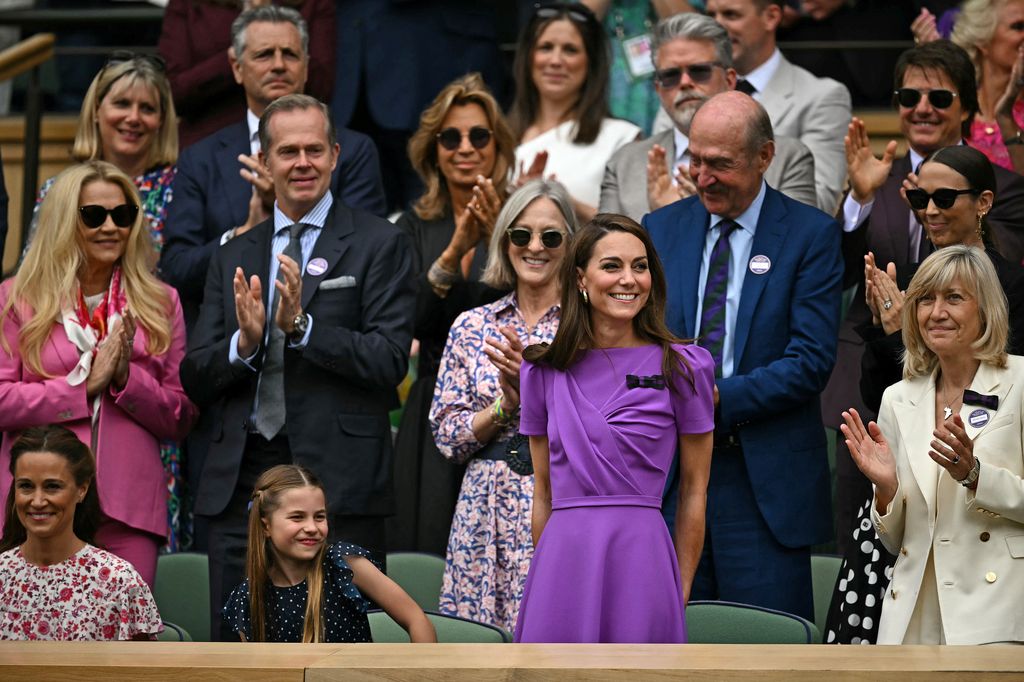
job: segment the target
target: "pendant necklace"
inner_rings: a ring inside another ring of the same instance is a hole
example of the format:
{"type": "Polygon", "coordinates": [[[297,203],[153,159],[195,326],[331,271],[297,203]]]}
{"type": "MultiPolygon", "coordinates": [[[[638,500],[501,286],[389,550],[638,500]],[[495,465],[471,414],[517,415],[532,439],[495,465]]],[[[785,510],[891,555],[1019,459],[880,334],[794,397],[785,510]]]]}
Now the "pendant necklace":
{"type": "MultiPolygon", "coordinates": [[[[955,401],[956,394],[955,390],[953,394],[954,400],[943,400],[944,404],[943,409],[943,421],[949,420],[952,415],[953,411],[951,406],[955,401]]],[[[942,393],[940,390],[939,393],[940,399],[942,399],[942,393]]],[[[962,393],[962,390],[959,392],[962,393]]]]}

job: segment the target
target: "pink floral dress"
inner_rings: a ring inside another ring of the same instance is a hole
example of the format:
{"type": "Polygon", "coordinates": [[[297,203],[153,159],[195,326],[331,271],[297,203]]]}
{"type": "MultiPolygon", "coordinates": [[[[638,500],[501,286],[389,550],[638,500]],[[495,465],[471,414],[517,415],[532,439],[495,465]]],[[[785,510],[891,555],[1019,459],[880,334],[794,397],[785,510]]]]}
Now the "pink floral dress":
{"type": "MultiPolygon", "coordinates": [[[[429,418],[436,444],[444,457],[459,463],[469,462],[462,482],[449,540],[439,606],[440,612],[494,625],[510,631],[514,629],[533,550],[531,523],[534,477],[514,473],[505,461],[474,459],[474,455],[487,444],[476,440],[471,427],[474,414],[493,403],[499,392],[499,373],[483,352],[487,338],[505,342],[498,328],[511,324],[525,346],[553,340],[557,327],[561,308],[555,305],[543,315],[532,330],[528,330],[513,292],[492,303],[461,313],[452,326],[440,364],[429,418]]],[[[497,434],[497,440],[506,440],[518,431],[517,421],[497,434]]]]}
{"type": "Polygon", "coordinates": [[[0,554],[0,640],[128,640],[139,634],[154,634],[162,630],[162,622],[149,588],[128,562],[108,552],[88,545],[63,562],[49,566],[37,566],[26,561],[18,547],[0,554]]]}

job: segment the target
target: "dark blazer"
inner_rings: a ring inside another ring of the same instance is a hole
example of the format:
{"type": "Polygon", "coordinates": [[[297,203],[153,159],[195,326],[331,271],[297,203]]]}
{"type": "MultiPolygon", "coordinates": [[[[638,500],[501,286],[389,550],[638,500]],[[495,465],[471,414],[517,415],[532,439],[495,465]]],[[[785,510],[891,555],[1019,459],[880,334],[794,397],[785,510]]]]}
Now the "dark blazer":
{"type": "MultiPolygon", "coordinates": [[[[716,415],[716,432],[732,432],[739,437],[757,506],[776,539],[787,547],[801,547],[828,541],[832,536],[829,470],[818,397],[834,364],[840,309],[842,269],[840,254],[840,229],[833,219],[816,209],[789,198],[768,187],[750,254],[768,256],[772,267],[762,276],[746,271],[735,328],[734,376],[717,380],[721,403],[716,415]]],[[[643,221],[666,268],[668,297],[666,319],[671,331],[683,338],[694,338],[701,262],[710,216],[697,197],[690,197],[647,215],[643,221]]]]}
{"type": "MultiPolygon", "coordinates": [[[[190,329],[198,305],[202,300],[207,268],[224,232],[246,221],[253,186],[240,175],[239,155],[250,153],[248,126],[244,120],[219,131],[183,151],[179,158],[164,230],[164,245],[160,262],[161,277],[180,292],[190,329]]],[[[363,134],[339,128],[340,155],[332,177],[331,190],[337,200],[349,206],[383,216],[386,210],[378,156],[373,142],[363,134]]]]}
{"type": "MultiPolygon", "coordinates": [[[[328,266],[322,275],[303,274],[302,308],[314,318],[307,346],[301,350],[285,348],[286,427],[293,460],[316,471],[324,482],[331,514],[388,515],[393,508],[391,435],[388,412],[398,406],[396,387],[406,375],[415,304],[412,252],[407,235],[386,221],[336,202],[310,257],[326,259],[328,266]],[[335,279],[335,286],[322,290],[319,285],[335,279]],[[338,287],[340,277],[355,279],[338,287]]],[[[195,513],[213,517],[227,506],[237,480],[247,435],[245,424],[251,412],[259,374],[246,367],[234,367],[229,363],[229,343],[237,327],[232,281],[236,266],[241,266],[247,278],[255,274],[266,280],[271,254],[272,219],[222,246],[211,260],[204,299],[181,371],[183,385],[191,399],[210,413],[202,428],[210,430],[200,440],[210,443],[196,496],[195,513]]],[[[264,349],[260,349],[256,364],[261,367],[264,349]]]]}

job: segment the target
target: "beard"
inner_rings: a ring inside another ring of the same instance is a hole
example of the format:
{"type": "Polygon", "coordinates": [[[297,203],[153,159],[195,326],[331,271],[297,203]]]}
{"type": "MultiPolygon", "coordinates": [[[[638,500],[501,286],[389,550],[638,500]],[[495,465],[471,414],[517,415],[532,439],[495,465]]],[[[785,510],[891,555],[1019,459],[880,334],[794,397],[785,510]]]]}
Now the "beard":
{"type": "Polygon", "coordinates": [[[672,107],[666,111],[678,129],[688,136],[693,117],[696,112],[710,97],[690,91],[678,93],[672,107]],[[685,100],[687,102],[681,106],[679,104],[685,100]]]}

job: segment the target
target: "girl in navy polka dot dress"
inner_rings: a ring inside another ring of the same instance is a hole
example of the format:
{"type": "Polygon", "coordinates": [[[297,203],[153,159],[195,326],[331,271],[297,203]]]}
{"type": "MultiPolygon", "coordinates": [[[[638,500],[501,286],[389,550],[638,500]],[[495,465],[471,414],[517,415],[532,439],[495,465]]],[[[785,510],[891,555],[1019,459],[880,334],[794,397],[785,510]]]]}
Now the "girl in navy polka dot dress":
{"type": "Polygon", "coordinates": [[[289,642],[372,642],[366,613],[367,597],[374,601],[409,633],[412,642],[433,642],[437,640],[433,626],[413,599],[369,560],[370,553],[361,547],[341,542],[328,545],[326,501],[322,484],[310,471],[298,465],[280,465],[265,471],[255,484],[250,511],[245,581],[232,592],[223,609],[223,622],[244,641],[289,642]]]}

